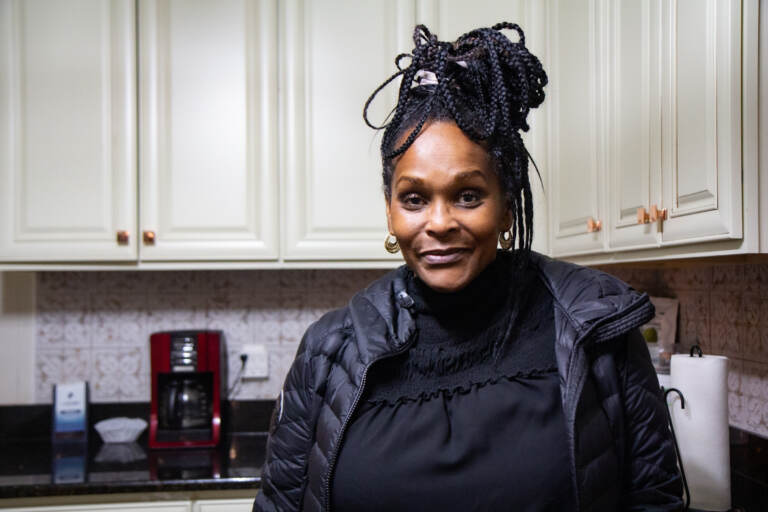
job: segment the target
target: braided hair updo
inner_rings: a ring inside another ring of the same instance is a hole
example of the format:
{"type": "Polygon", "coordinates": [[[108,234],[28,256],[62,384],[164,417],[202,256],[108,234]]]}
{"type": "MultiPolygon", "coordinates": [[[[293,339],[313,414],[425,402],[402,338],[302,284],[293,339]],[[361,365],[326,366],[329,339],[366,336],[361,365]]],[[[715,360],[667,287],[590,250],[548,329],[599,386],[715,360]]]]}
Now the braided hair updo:
{"type": "Polygon", "coordinates": [[[384,189],[387,200],[391,199],[391,182],[397,157],[405,152],[429,121],[454,121],[467,137],[485,146],[495,163],[495,169],[514,219],[512,226],[512,249],[519,247],[524,253],[530,250],[533,232],[533,213],[531,188],[528,175],[528,154],[520,133],[529,129],[526,119],[530,109],[538,107],[544,100],[543,88],[547,83],[547,77],[539,60],[526,49],[524,33],[518,25],[505,22],[490,27],[473,30],[461,36],[453,43],[441,41],[423,25],[416,26],[413,37],[415,46],[412,53],[398,55],[395,61],[398,71],[378,87],[367,100],[363,113],[366,124],[375,129],[385,129],[381,146],[384,189]],[[367,119],[368,108],[375,96],[398,76],[402,76],[397,104],[391,120],[383,126],[375,126],[367,119]],[[503,28],[517,31],[519,41],[513,42],[502,33],[503,28]],[[410,65],[401,68],[401,60],[410,56],[410,65]]]}

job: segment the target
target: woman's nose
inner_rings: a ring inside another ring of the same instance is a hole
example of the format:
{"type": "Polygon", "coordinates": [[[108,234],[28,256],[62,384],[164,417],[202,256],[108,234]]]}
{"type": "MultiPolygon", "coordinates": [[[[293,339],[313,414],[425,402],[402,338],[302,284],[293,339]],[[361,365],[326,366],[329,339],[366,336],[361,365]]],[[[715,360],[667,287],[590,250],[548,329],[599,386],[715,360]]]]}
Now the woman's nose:
{"type": "Polygon", "coordinates": [[[442,201],[434,201],[429,209],[428,214],[427,231],[430,235],[438,237],[443,236],[453,231],[458,230],[458,223],[453,214],[453,211],[450,205],[442,201]]]}

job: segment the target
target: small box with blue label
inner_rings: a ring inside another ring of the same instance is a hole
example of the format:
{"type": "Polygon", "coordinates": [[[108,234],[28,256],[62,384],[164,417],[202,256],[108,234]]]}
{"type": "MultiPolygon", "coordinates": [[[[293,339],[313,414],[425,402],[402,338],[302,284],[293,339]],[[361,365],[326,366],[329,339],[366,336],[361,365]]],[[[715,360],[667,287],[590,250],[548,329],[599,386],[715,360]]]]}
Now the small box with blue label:
{"type": "Polygon", "coordinates": [[[88,434],[88,386],[86,381],[75,382],[55,385],[53,395],[53,410],[52,443],[67,442],[86,442],[88,434]]]}

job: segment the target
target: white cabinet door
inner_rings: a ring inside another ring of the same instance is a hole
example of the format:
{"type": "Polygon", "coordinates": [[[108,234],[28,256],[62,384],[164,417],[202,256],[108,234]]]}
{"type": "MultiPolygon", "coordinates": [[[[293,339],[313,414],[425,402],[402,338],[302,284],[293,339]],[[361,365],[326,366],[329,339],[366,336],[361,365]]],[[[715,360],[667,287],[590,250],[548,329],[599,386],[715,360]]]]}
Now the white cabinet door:
{"type": "Polygon", "coordinates": [[[83,0],[64,2],[37,0],[0,0],[0,261],[60,261],[135,260],[137,256],[136,195],[136,123],[134,2],[127,0],[83,0]],[[127,231],[127,242],[118,242],[118,231],[127,231]]]}
{"type": "Polygon", "coordinates": [[[602,146],[600,140],[606,106],[603,96],[604,88],[602,82],[604,60],[599,52],[603,28],[604,4],[596,0],[552,1],[548,4],[547,28],[550,47],[549,63],[544,62],[549,78],[547,105],[549,116],[548,161],[551,173],[549,218],[550,226],[551,254],[556,257],[603,251],[605,229],[589,232],[589,221],[604,224],[604,180],[602,146]]]}
{"type": "MultiPolygon", "coordinates": [[[[526,12],[524,4],[525,0],[477,0],[470,2],[463,0],[417,0],[417,22],[425,24],[428,28],[442,40],[452,41],[470,30],[482,27],[489,27],[503,21],[518,23],[529,36],[531,31],[527,23],[526,12]]],[[[517,36],[510,31],[509,36],[514,42],[517,36]]]]}
{"type": "MultiPolygon", "coordinates": [[[[365,125],[362,119],[362,107],[372,91],[396,70],[394,59],[397,54],[411,50],[415,16],[415,0],[286,0],[281,2],[281,89],[284,93],[281,99],[281,170],[283,234],[283,255],[286,260],[392,260],[393,264],[402,258],[398,255],[389,255],[382,246],[387,233],[379,148],[381,135],[365,125]]],[[[379,94],[370,112],[370,118],[375,123],[383,121],[395,102],[399,82],[395,82],[379,94]]]]}
{"type": "Polygon", "coordinates": [[[140,105],[141,229],[154,234],[154,241],[142,241],[140,253],[141,260],[243,260],[276,259],[278,255],[277,123],[276,118],[277,88],[277,0],[225,0],[215,2],[179,0],[141,0],[139,4],[140,60],[140,105]]]}
{"type": "Polygon", "coordinates": [[[90,505],[65,505],[34,507],[23,507],[3,509],[6,512],[191,512],[190,502],[186,501],[176,501],[174,502],[157,502],[135,503],[102,504],[90,505]]]}
{"type": "Polygon", "coordinates": [[[251,512],[254,500],[252,499],[212,499],[210,500],[198,500],[193,503],[192,512],[251,512]]]}
{"type": "Polygon", "coordinates": [[[664,206],[669,212],[663,227],[662,242],[667,245],[742,237],[741,112],[741,1],[678,0],[664,3],[663,24],[663,110],[666,115],[662,133],[664,206]]]}
{"type": "Polygon", "coordinates": [[[661,158],[660,61],[659,49],[661,1],[655,0],[609,2],[607,16],[608,37],[607,54],[608,93],[606,97],[609,111],[607,119],[606,147],[608,186],[608,208],[607,215],[610,250],[620,250],[655,247],[659,245],[659,222],[638,223],[638,208],[648,214],[652,204],[661,205],[661,158]]]}

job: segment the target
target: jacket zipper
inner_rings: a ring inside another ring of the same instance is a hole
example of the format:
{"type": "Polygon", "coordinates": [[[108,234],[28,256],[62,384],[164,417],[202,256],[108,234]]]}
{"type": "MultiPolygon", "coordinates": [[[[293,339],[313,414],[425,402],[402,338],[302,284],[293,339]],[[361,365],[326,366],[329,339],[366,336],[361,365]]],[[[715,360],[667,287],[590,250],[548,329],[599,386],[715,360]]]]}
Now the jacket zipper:
{"type": "Polygon", "coordinates": [[[404,345],[395,351],[378,357],[372,361],[364,368],[360,386],[350,409],[341,427],[338,437],[337,443],[332,454],[326,474],[326,482],[324,502],[324,512],[330,512],[330,501],[331,479],[333,469],[341,446],[341,442],[347,427],[351,419],[362,396],[365,386],[369,369],[376,363],[382,360],[399,355],[406,351],[410,347],[413,342],[414,336],[413,335],[404,345]]]}

